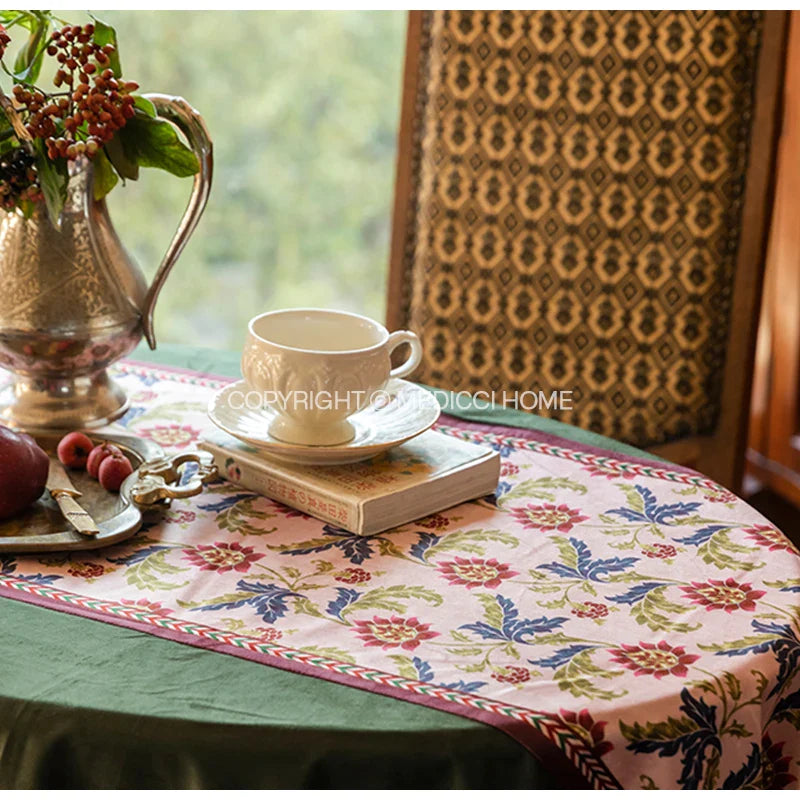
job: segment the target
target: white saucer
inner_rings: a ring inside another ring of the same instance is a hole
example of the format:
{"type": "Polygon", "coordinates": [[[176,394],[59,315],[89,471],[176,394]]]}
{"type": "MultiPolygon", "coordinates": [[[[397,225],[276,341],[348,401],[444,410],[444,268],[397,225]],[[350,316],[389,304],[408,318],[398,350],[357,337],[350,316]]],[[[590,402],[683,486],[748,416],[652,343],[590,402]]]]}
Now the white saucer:
{"type": "Polygon", "coordinates": [[[440,406],[432,393],[409,382],[399,379],[391,379],[382,393],[385,398],[379,403],[368,407],[349,418],[355,429],[355,436],[348,443],[332,446],[313,446],[287,443],[274,438],[267,432],[276,413],[268,408],[255,409],[235,408],[230,405],[230,397],[233,392],[247,393],[246,383],[242,381],[226,386],[213,397],[208,406],[208,416],[223,431],[260,450],[277,460],[293,463],[327,465],[351,463],[369,459],[426,431],[435,423],[440,414],[440,406]]]}

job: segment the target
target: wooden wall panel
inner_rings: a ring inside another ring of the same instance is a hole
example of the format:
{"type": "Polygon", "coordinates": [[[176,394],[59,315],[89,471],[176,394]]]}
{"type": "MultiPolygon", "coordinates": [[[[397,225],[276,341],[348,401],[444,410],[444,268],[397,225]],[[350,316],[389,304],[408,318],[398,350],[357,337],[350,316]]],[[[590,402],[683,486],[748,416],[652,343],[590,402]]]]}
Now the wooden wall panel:
{"type": "Polygon", "coordinates": [[[755,378],[751,409],[748,458],[748,471],[775,491],[800,505],[800,12],[791,12],[784,93],[782,133],[779,146],[775,204],[768,251],[765,290],[756,359],[755,378]]]}

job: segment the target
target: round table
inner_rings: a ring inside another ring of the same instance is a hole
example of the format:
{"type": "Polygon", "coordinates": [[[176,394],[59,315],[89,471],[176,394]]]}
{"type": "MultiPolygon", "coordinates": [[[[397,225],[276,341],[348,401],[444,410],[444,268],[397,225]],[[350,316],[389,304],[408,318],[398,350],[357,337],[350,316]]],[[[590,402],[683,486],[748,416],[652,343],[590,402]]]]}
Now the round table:
{"type": "MultiPolygon", "coordinates": [[[[160,639],[141,633],[5,599],[0,602],[3,622],[0,657],[0,785],[5,788],[265,788],[548,788],[559,784],[522,746],[496,729],[468,719],[383,696],[160,639]]],[[[638,450],[557,422],[503,409],[463,411],[467,419],[534,428],[622,453],[640,455],[638,450]]],[[[139,358],[217,374],[238,375],[238,356],[188,348],[163,348],[158,354],[138,353],[139,358]]]]}

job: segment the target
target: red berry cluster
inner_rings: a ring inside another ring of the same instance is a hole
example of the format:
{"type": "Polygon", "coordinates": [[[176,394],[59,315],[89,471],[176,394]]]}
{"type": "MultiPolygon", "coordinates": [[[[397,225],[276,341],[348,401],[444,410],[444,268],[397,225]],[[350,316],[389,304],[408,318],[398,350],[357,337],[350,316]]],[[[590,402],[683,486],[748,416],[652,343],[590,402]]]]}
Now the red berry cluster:
{"type": "Polygon", "coordinates": [[[447,527],[450,522],[448,518],[438,513],[429,516],[417,522],[420,527],[436,530],[439,530],[447,527]]]}
{"type": "Polygon", "coordinates": [[[260,627],[256,629],[259,633],[259,638],[261,641],[274,642],[282,637],[282,632],[274,628],[260,627]]]}
{"type": "Polygon", "coordinates": [[[95,578],[104,574],[105,570],[105,566],[92,562],[73,562],[67,569],[68,574],[78,577],[89,579],[95,578]]]}
{"type": "Polygon", "coordinates": [[[502,668],[500,671],[492,673],[492,678],[502,683],[508,683],[513,685],[517,685],[529,681],[531,676],[530,671],[526,668],[514,665],[509,665],[502,668]]]}
{"type": "Polygon", "coordinates": [[[95,29],[93,24],[67,26],[53,33],[46,52],[57,59],[59,66],[54,78],[56,88],[65,87],[64,91],[47,95],[41,91],[20,85],[13,86],[15,101],[28,112],[27,129],[31,136],[45,140],[49,157],[73,160],[84,155],[92,158],[135,113],[135,101],[131,94],[138,89],[138,83],[118,81],[109,65],[114,48],[111,44],[99,45],[92,41],[95,29]]]}
{"type": "Polygon", "coordinates": [[[349,568],[335,575],[336,580],[343,583],[350,584],[364,583],[370,581],[372,576],[369,572],[359,568],[349,568]]]}
{"type": "Polygon", "coordinates": [[[5,53],[5,51],[10,43],[11,39],[3,25],[0,25],[0,59],[2,59],[5,53]]]}
{"type": "Polygon", "coordinates": [[[666,559],[675,557],[678,554],[676,548],[672,545],[668,545],[660,543],[647,546],[649,548],[641,550],[643,554],[650,558],[666,559]]]}
{"type": "Polygon", "coordinates": [[[608,608],[605,604],[588,601],[581,606],[572,609],[571,613],[580,618],[597,619],[608,616],[609,611],[608,608]]]}

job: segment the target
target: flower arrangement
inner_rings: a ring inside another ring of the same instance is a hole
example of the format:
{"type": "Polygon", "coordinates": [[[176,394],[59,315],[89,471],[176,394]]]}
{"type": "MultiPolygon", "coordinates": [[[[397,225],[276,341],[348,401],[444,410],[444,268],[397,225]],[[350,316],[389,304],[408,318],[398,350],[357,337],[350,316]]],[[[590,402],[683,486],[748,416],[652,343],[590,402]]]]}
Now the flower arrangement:
{"type": "Polygon", "coordinates": [[[171,124],[157,117],[155,106],[138,92],[139,84],[123,78],[115,29],[95,17],[84,25],[70,24],[47,11],[0,11],[0,67],[13,83],[9,94],[0,89],[0,209],[30,216],[38,204],[44,202],[55,225],[66,200],[71,165],[92,161],[94,169],[94,198],[100,200],[121,180],[138,180],[140,167],[157,167],[182,178],[199,172],[198,159],[179,138],[171,124]],[[10,66],[6,57],[17,31],[23,40],[10,66]],[[53,88],[44,88],[38,83],[45,72],[53,88]]]}

